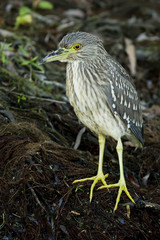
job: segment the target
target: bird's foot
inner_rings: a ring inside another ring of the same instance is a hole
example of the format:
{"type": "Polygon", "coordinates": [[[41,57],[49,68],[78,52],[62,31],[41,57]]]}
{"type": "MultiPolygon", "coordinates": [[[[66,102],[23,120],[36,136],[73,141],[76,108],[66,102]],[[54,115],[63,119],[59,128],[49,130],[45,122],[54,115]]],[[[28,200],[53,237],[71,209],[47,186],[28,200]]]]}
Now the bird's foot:
{"type": "Polygon", "coordinates": [[[126,183],[124,178],[120,178],[119,182],[115,184],[111,184],[99,187],[98,189],[110,188],[119,187],[118,195],[117,196],[116,203],[114,208],[114,212],[117,210],[118,204],[120,200],[120,197],[122,193],[122,191],[124,191],[130,200],[134,203],[135,203],[135,202],[128,191],[127,186],[126,188],[126,183]]]}
{"type": "Polygon", "coordinates": [[[109,174],[105,174],[105,176],[102,171],[101,173],[99,173],[95,176],[89,178],[79,179],[74,181],[73,184],[79,182],[87,181],[88,180],[92,180],[93,182],[90,189],[90,202],[92,201],[93,193],[94,188],[98,181],[101,181],[104,185],[104,187],[107,187],[108,186],[105,180],[105,178],[107,178],[109,174]]]}

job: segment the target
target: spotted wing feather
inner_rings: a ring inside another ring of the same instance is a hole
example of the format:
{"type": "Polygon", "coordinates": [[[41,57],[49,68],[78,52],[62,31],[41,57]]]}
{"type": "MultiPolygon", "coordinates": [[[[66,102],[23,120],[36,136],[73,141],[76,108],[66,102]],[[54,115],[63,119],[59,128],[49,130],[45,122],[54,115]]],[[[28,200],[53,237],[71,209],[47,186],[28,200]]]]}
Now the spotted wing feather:
{"type": "Polygon", "coordinates": [[[104,90],[107,97],[107,99],[108,103],[114,115],[118,114],[138,140],[143,144],[143,124],[141,111],[139,99],[134,85],[131,78],[125,70],[119,63],[114,60],[109,56],[108,55],[107,64],[108,62],[107,67],[105,73],[103,85],[103,92],[104,90]]]}

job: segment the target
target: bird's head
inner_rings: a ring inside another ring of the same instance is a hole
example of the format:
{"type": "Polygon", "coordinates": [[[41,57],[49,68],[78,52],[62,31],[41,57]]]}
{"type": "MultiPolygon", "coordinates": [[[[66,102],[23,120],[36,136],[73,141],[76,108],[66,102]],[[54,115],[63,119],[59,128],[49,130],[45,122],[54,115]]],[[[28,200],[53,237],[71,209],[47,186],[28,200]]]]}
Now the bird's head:
{"type": "Polygon", "coordinates": [[[58,61],[64,62],[81,61],[88,61],[92,59],[92,60],[97,58],[101,51],[103,52],[104,51],[102,40],[98,38],[98,37],[88,33],[84,32],[72,32],[74,33],[70,33],[63,37],[59,44],[59,48],[55,51],[52,52],[44,58],[41,61],[42,64],[47,62],[58,61]]]}

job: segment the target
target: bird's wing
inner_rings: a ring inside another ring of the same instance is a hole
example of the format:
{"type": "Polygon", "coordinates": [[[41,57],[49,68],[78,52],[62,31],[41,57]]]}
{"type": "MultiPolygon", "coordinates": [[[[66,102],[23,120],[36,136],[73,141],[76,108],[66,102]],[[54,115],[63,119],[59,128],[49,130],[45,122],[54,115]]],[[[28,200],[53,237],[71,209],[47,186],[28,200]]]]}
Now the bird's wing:
{"type": "Polygon", "coordinates": [[[107,98],[107,101],[113,114],[116,115],[118,114],[122,120],[126,123],[127,126],[143,145],[143,124],[140,104],[137,92],[131,78],[123,67],[109,56],[107,67],[104,72],[105,72],[104,77],[101,82],[100,85],[102,85],[102,90],[104,91],[107,98]]]}

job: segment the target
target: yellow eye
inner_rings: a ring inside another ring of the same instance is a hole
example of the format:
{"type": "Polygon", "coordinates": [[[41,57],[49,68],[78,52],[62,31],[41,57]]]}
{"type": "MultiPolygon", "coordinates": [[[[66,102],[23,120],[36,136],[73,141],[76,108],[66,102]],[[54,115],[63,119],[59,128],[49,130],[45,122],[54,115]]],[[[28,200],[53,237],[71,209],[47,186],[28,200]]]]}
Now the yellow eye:
{"type": "Polygon", "coordinates": [[[79,50],[81,48],[81,44],[76,44],[74,46],[73,44],[73,48],[76,50],[79,50]]]}

